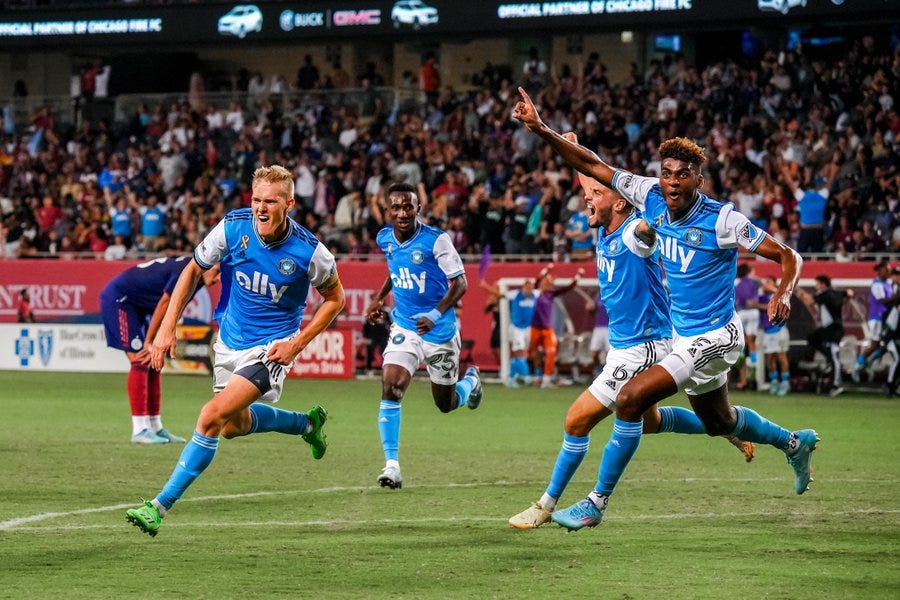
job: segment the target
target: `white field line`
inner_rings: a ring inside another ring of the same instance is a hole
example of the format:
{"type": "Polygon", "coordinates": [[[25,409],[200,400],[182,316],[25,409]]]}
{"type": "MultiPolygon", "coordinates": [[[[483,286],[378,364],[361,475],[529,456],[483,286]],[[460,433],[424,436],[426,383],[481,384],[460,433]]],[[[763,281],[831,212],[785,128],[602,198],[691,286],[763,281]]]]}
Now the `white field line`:
{"type": "MultiPolygon", "coordinates": [[[[0,531],[19,529],[38,531],[49,530],[103,528],[107,525],[75,525],[51,527],[21,527],[28,524],[63,517],[122,510],[136,506],[135,502],[79,509],[61,512],[47,512],[0,521],[0,531]]],[[[181,502],[207,502],[282,495],[344,493],[372,490],[375,486],[335,486],[308,490],[293,490],[265,491],[184,498],[181,502]]],[[[337,520],[276,522],[255,523],[255,527],[266,524],[293,526],[304,526],[354,524],[399,524],[464,521],[495,521],[498,517],[455,517],[414,520],[405,519],[397,520],[392,519],[369,521],[362,520],[344,521],[337,520]]],[[[656,514],[627,517],[617,517],[612,515],[606,519],[641,520],[656,520],[718,517],[722,518],[757,515],[794,514],[781,511],[777,513],[690,513],[667,515],[656,514]]],[[[519,486],[541,486],[546,482],[510,481],[498,481],[487,483],[452,483],[436,485],[420,485],[415,487],[422,489],[440,489],[519,486]]],[[[786,481],[785,478],[686,478],[677,480],[686,483],[700,481],[737,482],[786,481]]],[[[888,514],[900,511],[871,509],[853,511],[833,512],[828,514],[888,514]]],[[[242,521],[230,524],[235,527],[254,526],[253,522],[242,521]]],[[[866,482],[870,480],[848,479],[841,483],[866,482]]],[[[654,479],[649,481],[659,483],[664,480],[654,479]]],[[[879,480],[880,484],[895,483],[879,480]]],[[[819,513],[812,513],[804,516],[814,516],[819,513]]],[[[641,480],[629,480],[638,484],[641,480]]],[[[197,523],[181,525],[193,526],[197,523]]]]}
{"type": "MultiPolygon", "coordinates": [[[[420,525],[432,523],[470,523],[474,522],[505,523],[508,517],[488,516],[462,516],[458,517],[433,517],[406,519],[393,518],[360,520],[336,519],[293,521],[276,520],[268,521],[250,521],[178,522],[166,523],[166,529],[177,528],[202,528],[206,529],[276,527],[307,528],[316,527],[420,525]]],[[[609,515],[603,521],[637,522],[642,521],[668,521],[698,519],[736,519],[752,517],[818,518],[826,513],[795,511],[787,512],[779,510],[732,513],[716,513],[710,512],[696,513],[649,514],[623,516],[609,515]]],[[[53,526],[49,525],[17,528],[22,532],[52,532],[74,530],[107,529],[119,529],[127,526],[124,522],[120,524],[66,525],[53,526]]],[[[858,509],[842,511],[829,511],[826,515],[846,517],[873,515],[898,514],[900,510],[858,509]]]]}

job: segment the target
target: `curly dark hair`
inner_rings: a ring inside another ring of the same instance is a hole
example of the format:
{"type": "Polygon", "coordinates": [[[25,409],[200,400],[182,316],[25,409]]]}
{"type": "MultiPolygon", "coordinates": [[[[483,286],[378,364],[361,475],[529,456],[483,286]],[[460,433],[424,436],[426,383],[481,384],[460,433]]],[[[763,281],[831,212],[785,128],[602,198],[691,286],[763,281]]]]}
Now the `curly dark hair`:
{"type": "Polygon", "coordinates": [[[660,147],[659,153],[662,160],[669,158],[680,160],[699,167],[705,162],[706,158],[704,151],[701,147],[691,140],[683,137],[677,137],[665,141],[660,147]]]}

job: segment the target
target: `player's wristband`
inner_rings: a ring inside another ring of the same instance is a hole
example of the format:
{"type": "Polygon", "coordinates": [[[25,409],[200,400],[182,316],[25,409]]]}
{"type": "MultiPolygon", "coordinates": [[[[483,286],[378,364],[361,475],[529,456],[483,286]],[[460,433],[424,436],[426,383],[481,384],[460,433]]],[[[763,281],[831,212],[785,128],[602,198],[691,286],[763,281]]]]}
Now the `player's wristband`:
{"type": "Polygon", "coordinates": [[[435,308],[424,314],[422,316],[429,319],[433,323],[437,323],[440,318],[442,313],[435,308]]]}

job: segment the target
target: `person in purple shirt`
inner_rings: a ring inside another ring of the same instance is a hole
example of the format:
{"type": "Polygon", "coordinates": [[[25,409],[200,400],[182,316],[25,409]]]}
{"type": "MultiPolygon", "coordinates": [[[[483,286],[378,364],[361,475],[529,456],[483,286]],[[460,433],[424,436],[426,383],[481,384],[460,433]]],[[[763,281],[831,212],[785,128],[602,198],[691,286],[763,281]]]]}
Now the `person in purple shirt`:
{"type": "Polygon", "coordinates": [[[760,309],[757,305],[760,283],[754,276],[753,266],[748,263],[740,263],[737,268],[737,278],[735,282],[735,309],[741,321],[744,330],[746,343],[745,348],[746,362],[739,371],[739,378],[736,388],[740,390],[744,389],[748,383],[748,371],[752,380],[755,375],[757,356],[756,352],[760,309]]]}
{"type": "Polygon", "coordinates": [[[579,269],[572,282],[568,285],[558,288],[554,287],[554,277],[550,274],[554,266],[552,262],[542,269],[536,280],[535,286],[540,293],[537,298],[531,324],[531,333],[529,351],[533,365],[541,364],[540,357],[543,353],[543,375],[541,381],[541,387],[553,387],[552,377],[554,372],[558,347],[558,342],[553,326],[553,310],[554,298],[575,288],[578,284],[584,269],[579,269]]]}
{"type": "Polygon", "coordinates": [[[890,275],[889,261],[883,260],[873,267],[877,274],[871,284],[868,299],[868,317],[866,329],[866,345],[857,356],[857,363],[854,367],[852,374],[853,381],[857,383],[861,380],[861,374],[864,369],[879,358],[883,353],[882,341],[883,323],[887,315],[891,299],[894,293],[890,275]]]}
{"type": "MultiPolygon", "coordinates": [[[[139,264],[124,271],[108,282],[100,294],[100,304],[107,345],[125,352],[131,366],[127,379],[127,388],[131,409],[133,431],[131,441],[136,444],[161,444],[171,442],[185,443],[185,439],[169,432],[161,423],[161,398],[160,371],[150,367],[149,348],[169,304],[170,296],[182,271],[193,259],[189,256],[160,258],[139,264]]],[[[220,278],[217,266],[206,271],[192,297],[200,287],[212,285],[220,278]]]]}

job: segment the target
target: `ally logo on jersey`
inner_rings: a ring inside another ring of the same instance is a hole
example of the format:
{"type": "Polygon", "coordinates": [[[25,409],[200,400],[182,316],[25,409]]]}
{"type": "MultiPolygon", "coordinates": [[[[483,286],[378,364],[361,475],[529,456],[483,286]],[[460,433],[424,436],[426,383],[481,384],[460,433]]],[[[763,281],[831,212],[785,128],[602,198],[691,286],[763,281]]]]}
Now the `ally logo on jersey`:
{"type": "Polygon", "coordinates": [[[249,275],[239,270],[235,270],[234,275],[234,280],[236,284],[246,290],[272,298],[273,303],[277,304],[288,287],[287,285],[277,286],[270,282],[270,275],[256,271],[249,275]]]}
{"type": "Polygon", "coordinates": [[[417,289],[420,294],[425,293],[426,287],[427,273],[423,270],[418,273],[412,272],[409,267],[399,267],[397,274],[391,271],[390,275],[393,287],[397,289],[406,290],[413,290],[417,289]]]}

